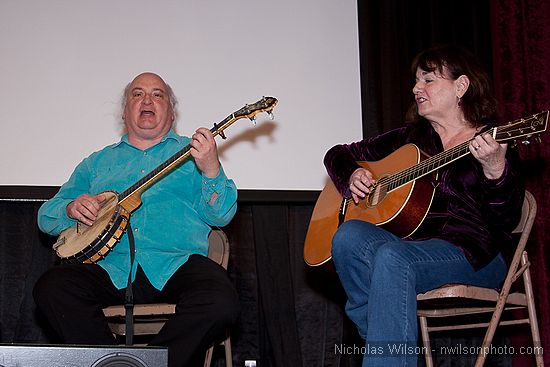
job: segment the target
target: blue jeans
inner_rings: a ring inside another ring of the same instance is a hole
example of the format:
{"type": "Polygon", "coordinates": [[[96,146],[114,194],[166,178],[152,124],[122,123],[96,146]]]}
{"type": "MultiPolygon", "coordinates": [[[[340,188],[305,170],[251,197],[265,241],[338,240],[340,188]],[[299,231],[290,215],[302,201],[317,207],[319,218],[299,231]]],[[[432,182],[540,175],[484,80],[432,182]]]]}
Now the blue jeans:
{"type": "Polygon", "coordinates": [[[448,242],[440,239],[433,239],[421,241],[410,241],[404,240],[373,224],[356,220],[343,222],[333,238],[332,256],[336,270],[347,295],[346,313],[356,325],[360,334],[367,342],[364,352],[363,367],[384,366],[417,366],[417,346],[418,334],[416,309],[416,295],[449,283],[461,283],[493,288],[499,287],[507,272],[507,267],[502,257],[498,256],[486,266],[476,272],[472,267],[461,250],[448,242]]]}

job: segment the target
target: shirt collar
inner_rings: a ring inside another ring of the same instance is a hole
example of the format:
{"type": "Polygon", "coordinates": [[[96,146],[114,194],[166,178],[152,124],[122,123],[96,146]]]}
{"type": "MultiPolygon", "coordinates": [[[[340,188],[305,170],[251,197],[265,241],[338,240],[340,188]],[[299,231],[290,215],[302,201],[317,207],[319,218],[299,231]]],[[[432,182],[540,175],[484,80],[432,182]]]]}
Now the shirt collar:
{"type": "MultiPolygon", "coordinates": [[[[160,142],[155,145],[155,146],[166,141],[168,139],[173,139],[177,141],[179,141],[183,138],[181,136],[175,133],[174,129],[170,129],[168,133],[162,138],[160,142]]],[[[128,135],[127,133],[122,136],[120,140],[112,146],[113,148],[117,147],[123,143],[129,146],[133,147],[133,145],[129,143],[128,139],[128,135]]]]}

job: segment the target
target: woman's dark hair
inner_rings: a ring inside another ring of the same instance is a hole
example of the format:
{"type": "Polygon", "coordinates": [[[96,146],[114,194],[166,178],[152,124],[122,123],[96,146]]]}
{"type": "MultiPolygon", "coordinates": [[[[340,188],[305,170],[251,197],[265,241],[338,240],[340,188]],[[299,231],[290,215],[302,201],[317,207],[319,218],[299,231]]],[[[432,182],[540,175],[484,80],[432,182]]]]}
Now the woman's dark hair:
{"type": "MultiPolygon", "coordinates": [[[[431,48],[421,52],[414,58],[411,67],[413,78],[415,78],[417,69],[432,72],[436,71],[442,75],[449,75],[454,81],[462,75],[466,75],[470,79],[470,84],[466,92],[462,97],[460,101],[460,106],[463,112],[465,119],[475,127],[495,124],[497,115],[496,102],[488,75],[481,67],[475,57],[468,51],[459,47],[450,45],[444,45],[431,48]]],[[[417,114],[419,113],[415,102],[408,111],[407,116],[407,121],[417,121],[422,118],[417,114]]]]}

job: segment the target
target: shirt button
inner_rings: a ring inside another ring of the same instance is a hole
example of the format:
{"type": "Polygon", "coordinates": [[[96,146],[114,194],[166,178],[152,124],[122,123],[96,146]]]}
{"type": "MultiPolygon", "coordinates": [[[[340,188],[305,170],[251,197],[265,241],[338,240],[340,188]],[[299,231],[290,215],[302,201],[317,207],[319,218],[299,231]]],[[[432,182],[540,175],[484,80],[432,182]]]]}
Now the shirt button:
{"type": "Polygon", "coordinates": [[[148,155],[147,154],[147,152],[144,152],[144,156],[148,155]]]}
{"type": "Polygon", "coordinates": [[[139,228],[134,228],[134,232],[138,232],[139,228]]]}
{"type": "Polygon", "coordinates": [[[143,169],[139,172],[144,173],[145,171],[143,169]]]}

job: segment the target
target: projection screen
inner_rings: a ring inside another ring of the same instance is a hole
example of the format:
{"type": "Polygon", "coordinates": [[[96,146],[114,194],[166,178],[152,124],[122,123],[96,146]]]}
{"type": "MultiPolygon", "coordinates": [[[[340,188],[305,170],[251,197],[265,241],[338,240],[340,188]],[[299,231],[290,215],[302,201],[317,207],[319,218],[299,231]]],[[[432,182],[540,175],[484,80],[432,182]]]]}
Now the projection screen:
{"type": "Polygon", "coordinates": [[[326,177],[322,161],[325,151],[335,144],[361,139],[361,123],[357,7],[356,0],[280,0],[275,2],[259,0],[212,1],[168,0],[159,1],[131,0],[105,0],[83,1],[61,0],[3,0],[0,4],[0,44],[2,48],[0,102],[1,185],[56,186],[66,181],[75,166],[86,156],[120,139],[120,99],[123,88],[134,76],[144,71],[157,72],[172,86],[179,100],[180,116],[176,129],[178,133],[189,136],[199,126],[211,127],[236,110],[265,96],[273,96],[280,100],[274,111],[275,119],[271,121],[266,114],[258,115],[256,127],[248,120],[239,120],[226,130],[227,140],[218,139],[220,159],[228,175],[234,179],[239,189],[264,190],[317,190],[323,187],[326,177]]]}

